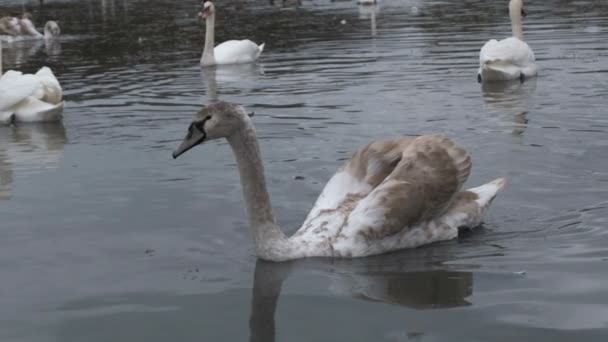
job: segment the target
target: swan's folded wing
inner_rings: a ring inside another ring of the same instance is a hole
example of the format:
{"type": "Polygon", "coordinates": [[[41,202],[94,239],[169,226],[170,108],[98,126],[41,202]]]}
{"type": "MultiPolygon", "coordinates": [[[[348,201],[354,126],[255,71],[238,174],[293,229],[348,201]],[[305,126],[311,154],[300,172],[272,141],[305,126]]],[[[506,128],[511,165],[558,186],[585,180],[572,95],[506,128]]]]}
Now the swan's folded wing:
{"type": "Polygon", "coordinates": [[[390,236],[419,223],[438,217],[445,212],[456,194],[460,189],[468,177],[471,167],[471,160],[466,151],[456,145],[450,140],[442,136],[421,136],[408,145],[402,152],[402,158],[389,176],[365,198],[359,202],[348,218],[348,222],[342,233],[346,236],[358,235],[368,239],[379,239],[390,236]]]}
{"type": "Polygon", "coordinates": [[[62,89],[59,82],[49,67],[42,67],[35,75],[40,81],[43,86],[42,89],[42,97],[38,98],[42,100],[51,104],[57,104],[61,102],[62,98],[62,89]]]}
{"type": "Polygon", "coordinates": [[[215,58],[218,64],[225,64],[254,61],[259,56],[260,48],[257,44],[250,40],[229,40],[220,44],[214,48],[214,52],[215,58]]]}
{"type": "Polygon", "coordinates": [[[522,67],[535,62],[535,57],[533,52],[530,48],[527,43],[516,38],[511,37],[499,41],[493,40],[488,41],[482,48],[480,52],[480,65],[497,62],[508,63],[522,67]]]}
{"type": "Polygon", "coordinates": [[[35,93],[41,87],[41,83],[36,76],[28,74],[24,75],[19,72],[8,70],[0,79],[0,111],[7,111],[18,103],[35,93]]]}
{"type": "Polygon", "coordinates": [[[302,226],[302,230],[308,228],[312,221],[324,213],[330,214],[340,212],[341,216],[345,217],[352,211],[353,205],[357,203],[355,199],[360,199],[366,196],[392,173],[402,157],[402,151],[415,139],[411,137],[396,137],[372,142],[359,149],[354,155],[341,166],[336,173],[328,182],[318,198],[302,226]]]}

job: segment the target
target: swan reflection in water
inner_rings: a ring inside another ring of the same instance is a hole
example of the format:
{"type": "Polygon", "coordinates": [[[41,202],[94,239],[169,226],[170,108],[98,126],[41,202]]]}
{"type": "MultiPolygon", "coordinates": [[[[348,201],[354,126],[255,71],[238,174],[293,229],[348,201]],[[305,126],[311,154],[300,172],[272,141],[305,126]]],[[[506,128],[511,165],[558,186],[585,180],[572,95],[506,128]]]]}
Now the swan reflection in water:
{"type": "Polygon", "coordinates": [[[488,109],[493,112],[509,117],[513,124],[512,134],[515,136],[522,136],[527,127],[528,121],[527,113],[528,113],[532,99],[536,90],[537,78],[532,78],[523,83],[519,81],[505,82],[484,82],[481,87],[483,97],[488,109]]]}
{"type": "Polygon", "coordinates": [[[375,37],[377,33],[376,24],[376,17],[380,11],[380,6],[377,2],[372,4],[367,4],[365,5],[361,4],[358,6],[359,14],[359,19],[370,19],[371,33],[372,37],[375,37]]]}
{"type": "Polygon", "coordinates": [[[40,51],[43,50],[48,57],[55,60],[62,52],[60,40],[56,39],[37,39],[35,40],[23,40],[11,42],[2,42],[3,63],[5,67],[4,70],[12,69],[8,66],[18,66],[26,63],[40,51]]]}
{"type": "Polygon", "coordinates": [[[248,93],[254,88],[258,82],[258,76],[263,74],[263,66],[257,63],[247,63],[243,64],[235,64],[206,66],[201,68],[201,74],[207,89],[207,95],[209,102],[215,102],[219,101],[219,94],[222,92],[229,92],[248,93]],[[234,85],[234,89],[230,88],[234,85]]]}
{"type": "Polygon", "coordinates": [[[9,200],[12,196],[12,184],[16,175],[22,171],[29,172],[32,170],[38,171],[57,167],[63,154],[63,150],[67,140],[65,129],[62,123],[21,125],[6,127],[0,127],[0,200],[9,200]]]}
{"type": "MultiPolygon", "coordinates": [[[[340,295],[344,295],[361,300],[379,302],[415,309],[434,309],[467,306],[472,305],[466,298],[472,295],[473,281],[473,276],[471,272],[465,272],[442,270],[429,270],[410,272],[397,268],[391,271],[387,269],[382,270],[382,264],[373,261],[366,265],[367,261],[360,259],[353,264],[355,271],[350,273],[340,273],[330,286],[330,291],[340,295]]],[[[250,342],[267,342],[275,340],[275,314],[283,283],[299,262],[305,264],[306,260],[295,261],[286,263],[276,263],[258,260],[255,268],[250,320],[250,342]]],[[[376,260],[380,258],[371,258],[376,260]]]]}
{"type": "MultiPolygon", "coordinates": [[[[220,268],[213,267],[183,274],[183,282],[179,281],[168,287],[163,283],[160,290],[148,275],[134,273],[134,278],[127,281],[141,288],[150,285],[158,290],[125,290],[122,282],[115,289],[95,290],[96,294],[61,300],[59,305],[48,313],[54,318],[59,317],[58,326],[52,328],[57,341],[174,341],[231,341],[272,342],[276,340],[291,340],[287,337],[307,328],[317,339],[340,340],[339,336],[357,335],[357,328],[341,332],[345,317],[331,317],[331,312],[344,312],[348,319],[363,324],[360,329],[368,326],[383,326],[382,332],[391,334],[394,327],[398,327],[398,334],[420,334],[428,329],[429,315],[418,311],[471,306],[469,299],[473,290],[473,273],[428,267],[449,259],[449,248],[426,248],[374,257],[351,260],[305,259],[282,263],[256,261],[253,280],[242,279],[242,269],[220,268]],[[372,317],[364,312],[345,313],[353,308],[370,301],[388,304],[391,308],[377,308],[372,317]],[[217,276],[228,281],[232,285],[210,282],[217,276]],[[398,313],[400,308],[416,309],[416,311],[398,313]],[[300,321],[297,317],[303,317],[317,315],[309,320],[300,321]],[[197,293],[201,288],[198,281],[205,283],[203,292],[197,293]],[[225,278],[231,270],[240,273],[225,278]],[[282,294],[283,287],[292,291],[282,294]]],[[[153,257],[148,261],[151,268],[158,271],[158,259],[153,257]]]]}

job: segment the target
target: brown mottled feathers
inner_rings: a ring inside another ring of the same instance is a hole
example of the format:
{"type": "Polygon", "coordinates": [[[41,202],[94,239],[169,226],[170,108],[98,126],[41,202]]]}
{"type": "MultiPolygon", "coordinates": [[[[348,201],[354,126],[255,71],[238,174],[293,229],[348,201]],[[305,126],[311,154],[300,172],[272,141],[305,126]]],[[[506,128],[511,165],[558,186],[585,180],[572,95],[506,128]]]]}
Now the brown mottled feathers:
{"type": "Polygon", "coordinates": [[[345,171],[375,188],[392,172],[403,157],[403,150],[413,142],[417,138],[413,137],[398,137],[382,140],[374,141],[356,151],[352,158],[345,163],[338,171],[345,171]]]}
{"type": "Polygon", "coordinates": [[[368,239],[379,239],[399,232],[418,223],[430,220],[439,216],[445,212],[468,177],[471,167],[471,160],[467,152],[442,135],[431,135],[414,138],[410,137],[396,138],[373,142],[356,152],[352,159],[345,164],[342,169],[359,179],[371,185],[373,189],[367,197],[360,202],[360,208],[365,211],[360,213],[364,217],[376,217],[384,220],[360,230],[359,234],[368,239]]]}

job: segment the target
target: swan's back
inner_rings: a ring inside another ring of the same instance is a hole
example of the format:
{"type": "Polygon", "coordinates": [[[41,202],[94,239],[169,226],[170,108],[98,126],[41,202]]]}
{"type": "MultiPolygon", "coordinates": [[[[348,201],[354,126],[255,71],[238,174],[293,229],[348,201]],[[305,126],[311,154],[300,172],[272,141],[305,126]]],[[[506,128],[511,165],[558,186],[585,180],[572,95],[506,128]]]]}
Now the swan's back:
{"type": "Polygon", "coordinates": [[[26,98],[33,95],[39,88],[41,84],[39,80],[35,75],[27,74],[23,74],[17,71],[10,70],[0,77],[0,111],[5,111],[9,109],[26,98]]]}
{"type": "Polygon", "coordinates": [[[527,43],[515,37],[511,37],[498,41],[494,39],[487,42],[482,48],[480,52],[480,64],[482,64],[498,60],[510,63],[517,66],[524,67],[535,62],[535,57],[533,52],[527,43]]]}
{"type": "Polygon", "coordinates": [[[263,50],[265,44],[258,45],[250,40],[230,40],[217,45],[214,49],[214,55],[216,64],[227,64],[246,63],[254,61],[257,59],[263,50]]]}
{"type": "Polygon", "coordinates": [[[0,78],[0,115],[4,124],[11,120],[15,120],[21,122],[46,122],[57,121],[62,118],[63,111],[62,90],[58,81],[52,72],[48,67],[43,67],[35,74],[23,74],[20,72],[9,70],[0,78]]]}
{"type": "Polygon", "coordinates": [[[43,93],[41,97],[39,97],[42,101],[47,102],[51,104],[57,104],[62,101],[62,89],[59,82],[49,67],[42,67],[35,75],[41,83],[43,88],[43,93]]]}
{"type": "Polygon", "coordinates": [[[519,78],[521,74],[527,77],[535,75],[537,71],[535,63],[535,55],[527,43],[515,37],[511,37],[498,41],[493,39],[485,43],[480,52],[480,64],[479,75],[485,80],[506,80],[519,78]]]}
{"type": "Polygon", "coordinates": [[[471,159],[466,151],[442,135],[395,138],[373,142],[360,149],[338,170],[325,187],[303,225],[290,240],[294,245],[300,245],[302,256],[324,256],[357,257],[383,253],[394,250],[418,246],[455,237],[459,226],[478,225],[489,198],[494,196],[502,186],[502,181],[496,186],[485,186],[482,196],[470,191],[460,191],[471,170],[471,159]]]}

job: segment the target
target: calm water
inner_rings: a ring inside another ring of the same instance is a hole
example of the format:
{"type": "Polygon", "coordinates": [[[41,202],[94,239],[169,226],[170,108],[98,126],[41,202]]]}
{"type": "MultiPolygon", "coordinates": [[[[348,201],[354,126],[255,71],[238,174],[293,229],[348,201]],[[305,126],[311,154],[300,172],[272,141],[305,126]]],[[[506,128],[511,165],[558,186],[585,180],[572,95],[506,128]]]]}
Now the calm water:
{"type": "MultiPolygon", "coordinates": [[[[47,0],[43,8],[29,0],[38,22],[59,17],[64,35],[56,45],[4,45],[4,67],[31,72],[46,64],[53,68],[65,91],[65,119],[62,125],[32,125],[0,128],[0,341],[526,341],[606,341],[608,334],[608,4],[603,0],[528,2],[524,30],[542,71],[537,79],[500,88],[485,88],[475,82],[479,48],[486,40],[510,35],[505,1],[413,0],[386,0],[376,7],[359,8],[354,2],[304,1],[271,4],[265,1],[223,1],[218,4],[217,41],[247,37],[267,46],[258,65],[201,70],[198,64],[203,42],[203,27],[195,18],[198,1],[47,0]],[[255,118],[277,218],[290,234],[299,226],[323,185],[344,158],[369,139],[391,135],[443,132],[461,143],[473,154],[474,168],[468,184],[473,185],[501,176],[509,178],[508,188],[496,199],[483,228],[453,241],[379,257],[357,260],[308,260],[287,264],[255,263],[234,162],[226,142],[201,147],[174,162],[170,156],[197,108],[212,98],[240,103],[257,112],[255,118]]],[[[20,1],[4,1],[0,11],[20,10],[20,1]]]]}

